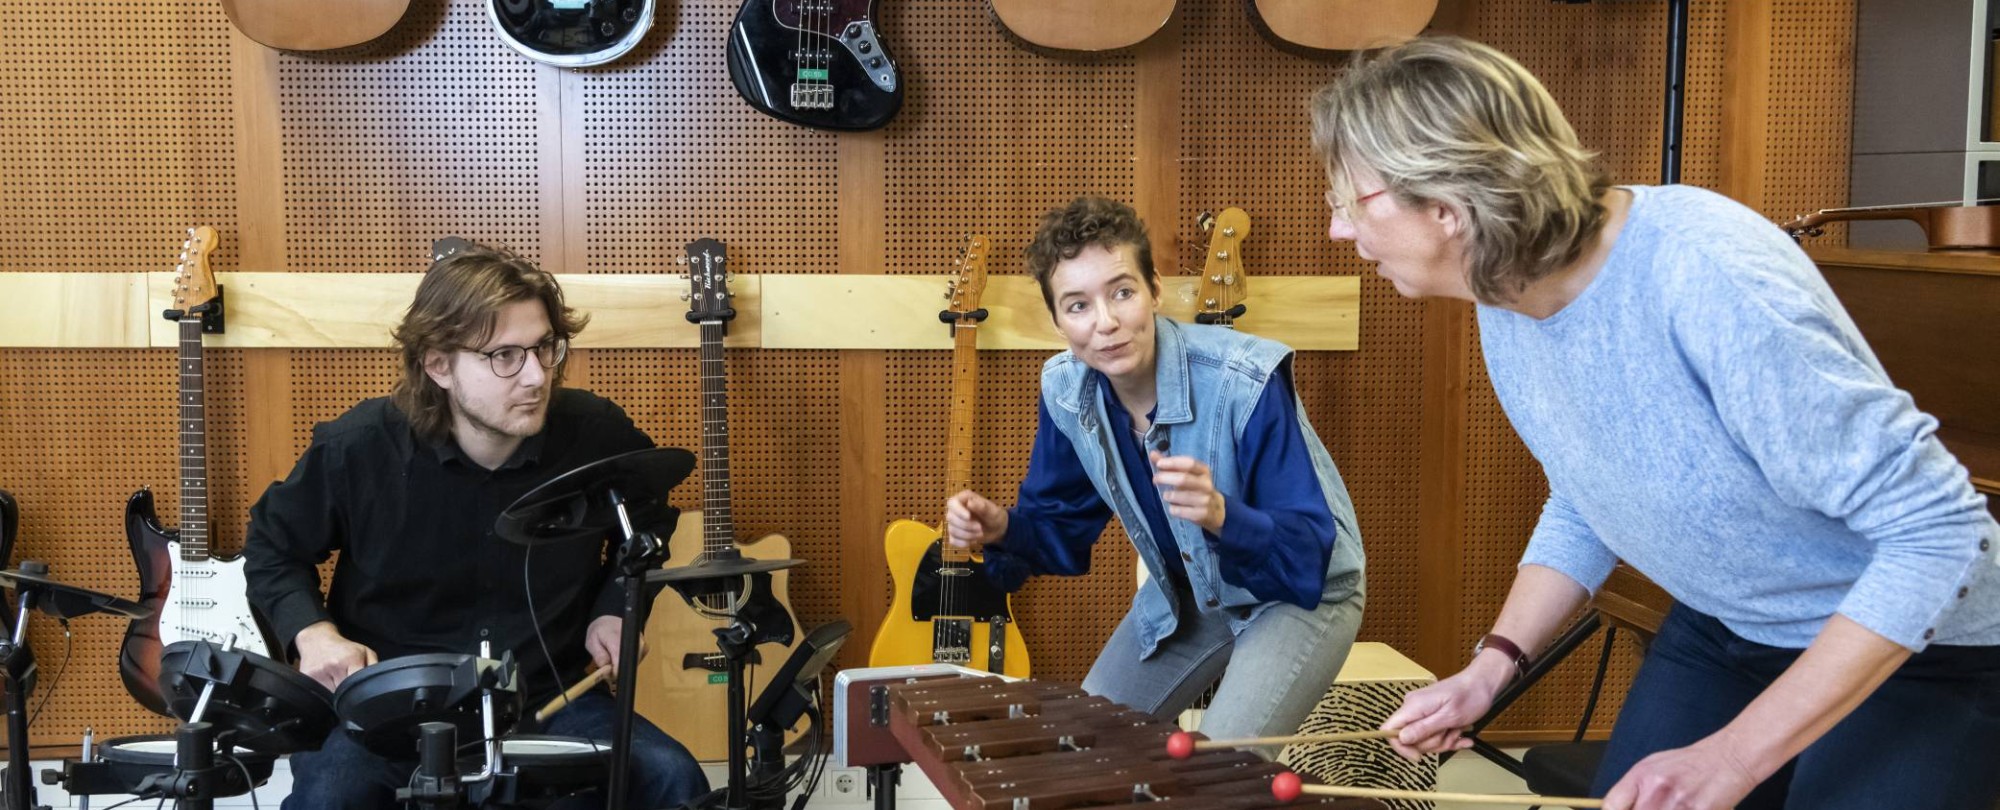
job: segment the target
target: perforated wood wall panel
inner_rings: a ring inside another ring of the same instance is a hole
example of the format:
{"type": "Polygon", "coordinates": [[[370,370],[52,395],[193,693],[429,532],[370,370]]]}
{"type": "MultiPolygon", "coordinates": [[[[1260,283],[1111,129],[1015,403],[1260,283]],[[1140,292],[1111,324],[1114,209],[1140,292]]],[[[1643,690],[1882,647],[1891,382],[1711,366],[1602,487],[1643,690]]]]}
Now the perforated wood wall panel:
{"type": "MultiPolygon", "coordinates": [[[[143,0],[74,4],[4,0],[0,14],[20,31],[34,31],[0,53],[0,165],[6,166],[0,188],[0,247],[9,270],[169,270],[185,228],[198,222],[233,232],[236,206],[229,31],[221,6],[207,0],[143,0]]],[[[211,258],[218,270],[234,269],[234,250],[226,245],[211,258]]]]}
{"type": "MultiPolygon", "coordinates": [[[[408,16],[365,56],[341,59],[277,56],[287,263],[291,269],[416,270],[426,266],[432,240],[453,234],[506,246],[540,262],[558,258],[543,253],[544,197],[544,140],[553,138],[553,92],[545,99],[537,83],[545,72],[512,52],[494,36],[481,1],[439,0],[413,3],[408,16]]],[[[555,261],[547,269],[567,270],[555,261]]]]}
{"type": "Polygon", "coordinates": [[[1183,268],[1198,272],[1208,239],[1195,224],[1199,213],[1237,205],[1250,214],[1253,226],[1242,250],[1249,281],[1248,307],[1258,306],[1257,275],[1362,275],[1361,351],[1301,354],[1294,360],[1294,379],[1312,423],[1329,449],[1353,497],[1368,564],[1363,637],[1411,651],[1417,634],[1418,453],[1422,412],[1423,306],[1402,298],[1348,247],[1327,239],[1326,176],[1310,147],[1308,101],[1313,91],[1336,75],[1336,66],[1287,54],[1268,46],[1241,10],[1229,4],[1201,4],[1184,7],[1179,157],[1182,173],[1177,222],[1155,225],[1174,229],[1183,268]]]}
{"type": "MultiPolygon", "coordinates": [[[[178,473],[174,450],[177,414],[172,393],[176,357],[166,352],[122,351],[9,350],[0,365],[0,484],[14,496],[21,510],[21,533],[14,556],[48,562],[54,577],[136,599],[139,585],[123,530],[123,511],[127,498],[144,485],[154,488],[157,515],[170,527],[177,524],[178,473]]],[[[70,621],[76,644],[65,668],[63,635],[54,620],[39,615],[31,620],[30,639],[43,675],[35,697],[54,696],[33,730],[36,739],[79,739],[84,726],[166,729],[164,718],[152,718],[128,698],[117,673],[116,656],[127,622],[96,615],[70,621]],[[58,685],[54,673],[65,670],[58,685]]]]}
{"type": "Polygon", "coordinates": [[[565,75],[577,87],[581,106],[584,266],[569,269],[631,272],[670,267],[691,240],[708,235],[726,242],[733,265],[741,271],[832,272],[838,260],[837,140],[832,134],[791,126],[761,115],[740,100],[724,70],[726,33],[740,4],[731,0],[661,3],[663,18],[639,49],[643,55],[602,69],[565,75]]]}
{"type": "Polygon", "coordinates": [[[1024,51],[1005,40],[984,4],[944,0],[887,4],[887,36],[908,81],[905,106],[887,130],[884,222],[887,271],[935,273],[962,248],[967,234],[984,234],[992,240],[988,266],[997,273],[1021,269],[1021,253],[1043,213],[1081,194],[1098,194],[1129,201],[1133,198],[1135,65],[1129,54],[1082,62],[1057,60],[1024,51]]]}

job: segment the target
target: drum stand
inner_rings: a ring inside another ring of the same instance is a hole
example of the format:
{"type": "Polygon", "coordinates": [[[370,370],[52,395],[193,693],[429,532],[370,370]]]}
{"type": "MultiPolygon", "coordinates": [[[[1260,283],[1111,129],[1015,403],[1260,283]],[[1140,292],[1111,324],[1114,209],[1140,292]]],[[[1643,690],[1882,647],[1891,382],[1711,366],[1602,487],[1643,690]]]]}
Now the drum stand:
{"type": "Polygon", "coordinates": [[[217,726],[205,721],[211,699],[219,686],[224,687],[246,680],[245,653],[234,649],[234,638],[231,634],[217,650],[207,641],[198,642],[183,675],[187,680],[202,683],[200,695],[186,722],[176,728],[176,756],[173,770],[148,776],[140,785],[139,794],[174,799],[176,806],[191,810],[213,810],[214,798],[241,795],[255,788],[255,784],[233,785],[226,774],[236,768],[218,752],[233,750],[234,730],[218,733],[217,726]]]}
{"type": "MultiPolygon", "coordinates": [[[[62,620],[101,612],[133,619],[150,615],[150,611],[133,602],[58,582],[50,577],[48,565],[35,561],[24,561],[19,569],[0,570],[0,587],[19,590],[17,613],[8,634],[0,635],[0,687],[7,692],[8,765],[0,777],[0,808],[7,810],[47,810],[38,804],[30,775],[29,697],[35,687],[37,665],[28,641],[27,626],[31,611],[37,610],[62,620]]],[[[10,500],[0,496],[0,534],[11,535],[13,518],[10,500]]]]}
{"type": "Polygon", "coordinates": [[[38,805],[30,777],[28,718],[28,701],[35,684],[37,670],[34,655],[27,643],[27,620],[39,594],[34,589],[22,588],[18,609],[10,638],[0,638],[0,687],[7,692],[8,764],[0,783],[4,783],[4,809],[9,810],[47,810],[44,806],[38,805]]]}

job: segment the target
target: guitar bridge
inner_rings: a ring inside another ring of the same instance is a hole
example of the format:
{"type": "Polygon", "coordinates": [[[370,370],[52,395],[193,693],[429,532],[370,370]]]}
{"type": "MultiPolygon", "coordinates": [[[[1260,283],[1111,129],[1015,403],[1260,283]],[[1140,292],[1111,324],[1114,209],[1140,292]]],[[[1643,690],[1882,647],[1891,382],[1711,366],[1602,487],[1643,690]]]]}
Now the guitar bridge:
{"type": "Polygon", "coordinates": [[[973,620],[966,617],[956,617],[950,618],[940,617],[933,620],[934,640],[933,648],[934,652],[933,659],[936,663],[957,664],[969,664],[971,660],[971,648],[973,620]]]}
{"type": "Polygon", "coordinates": [[[833,110],[834,106],[834,93],[832,85],[828,84],[823,78],[813,81],[794,82],[790,88],[791,104],[794,109],[833,110]]]}

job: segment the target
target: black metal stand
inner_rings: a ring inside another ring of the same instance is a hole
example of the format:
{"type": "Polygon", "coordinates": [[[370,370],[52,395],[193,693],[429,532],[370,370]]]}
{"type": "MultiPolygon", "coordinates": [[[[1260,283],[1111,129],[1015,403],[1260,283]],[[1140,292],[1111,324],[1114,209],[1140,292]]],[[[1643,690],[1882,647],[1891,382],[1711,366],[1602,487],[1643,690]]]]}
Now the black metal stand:
{"type": "Polygon", "coordinates": [[[897,763],[889,763],[868,766],[868,784],[873,797],[875,810],[895,810],[896,802],[896,789],[900,782],[901,765],[897,763]]]}
{"type": "Polygon", "coordinates": [[[754,647],[750,642],[752,626],[739,614],[726,626],[715,630],[719,649],[724,656],[729,680],[727,738],[729,742],[729,768],[727,789],[722,810],[748,810],[747,783],[748,764],[745,744],[747,733],[745,668],[744,664],[754,647]]]}
{"type": "MultiPolygon", "coordinates": [[[[606,802],[608,808],[627,808],[636,689],[636,668],[639,655],[639,638],[644,617],[640,609],[644,600],[645,572],[658,567],[667,557],[665,541],[650,531],[635,528],[627,508],[627,502],[615,488],[608,492],[609,500],[617,514],[623,539],[618,559],[620,573],[624,580],[624,597],[617,679],[617,697],[619,702],[606,802]]],[[[741,673],[732,671],[732,679],[741,673]]]]}
{"type": "Polygon", "coordinates": [[[1682,126],[1686,57],[1688,41],[1689,0],[1668,0],[1669,29],[1666,74],[1665,102],[1661,180],[1662,184],[1677,184],[1681,177],[1682,126]]]}
{"type": "Polygon", "coordinates": [[[428,722],[420,725],[419,766],[408,787],[397,789],[396,794],[397,801],[413,804],[420,808],[455,808],[463,805],[463,787],[458,778],[456,755],[456,728],[449,723],[428,722]]]}
{"type": "Polygon", "coordinates": [[[21,592],[11,637],[0,640],[0,687],[7,692],[8,764],[0,780],[4,787],[4,810],[41,810],[32,784],[29,745],[29,696],[35,686],[36,668],[35,659],[26,639],[27,618],[36,601],[37,592],[24,588],[21,592]]]}

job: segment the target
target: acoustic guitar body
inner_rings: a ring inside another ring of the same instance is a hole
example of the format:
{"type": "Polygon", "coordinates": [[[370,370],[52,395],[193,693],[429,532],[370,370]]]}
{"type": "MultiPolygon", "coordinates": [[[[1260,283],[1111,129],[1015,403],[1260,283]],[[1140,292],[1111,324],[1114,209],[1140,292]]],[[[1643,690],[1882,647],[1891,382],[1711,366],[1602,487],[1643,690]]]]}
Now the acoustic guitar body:
{"type": "Polygon", "coordinates": [[[1419,34],[1431,21],[1437,10],[1438,0],[1246,0],[1253,25],[1276,47],[1298,55],[1316,58],[1336,57],[1348,52],[1398,44],[1419,34]]]}
{"type": "MultiPolygon", "coordinates": [[[[638,667],[635,710],[686,747],[698,761],[726,760],[729,756],[728,721],[728,681],[714,631],[727,626],[728,621],[702,615],[670,588],[658,594],[642,634],[646,652],[638,667]]],[[[671,566],[686,565],[704,554],[702,511],[690,510],[682,513],[669,543],[671,566]]],[[[760,664],[751,669],[747,688],[752,699],[761,694],[797,645],[791,640],[757,646],[760,664]]],[[[754,576],[762,590],[757,608],[769,613],[789,604],[786,570],[754,576]]],[[[775,534],[738,545],[743,556],[755,559],[789,559],[792,553],[788,539],[775,534]]],[[[796,739],[800,732],[789,732],[786,741],[796,739]]]]}
{"type": "Polygon", "coordinates": [[[1031,50],[1063,54],[1090,54],[1108,52],[1136,46],[1161,30],[1173,15],[1176,0],[1093,0],[1086,2],[1071,0],[989,0],[989,9],[1003,30],[1031,50]]]}
{"type": "Polygon", "coordinates": [[[223,8],[236,28],[253,41],[274,49],[305,52],[341,49],[365,44],[383,36],[403,18],[409,7],[409,0],[340,0],[334,3],[306,2],[302,0],[221,0],[223,8]]]}

